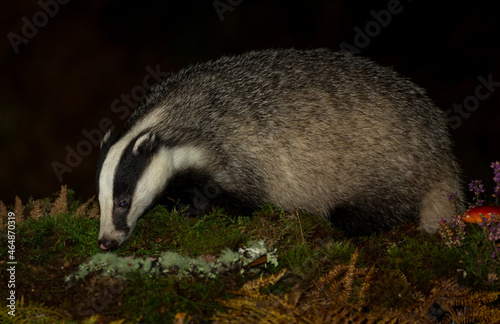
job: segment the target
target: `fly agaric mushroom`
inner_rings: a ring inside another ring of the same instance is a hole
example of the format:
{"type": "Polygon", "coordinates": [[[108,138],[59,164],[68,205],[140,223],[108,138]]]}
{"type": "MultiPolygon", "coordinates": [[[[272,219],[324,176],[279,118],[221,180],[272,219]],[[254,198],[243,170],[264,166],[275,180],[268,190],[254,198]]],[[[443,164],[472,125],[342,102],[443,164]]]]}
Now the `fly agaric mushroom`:
{"type": "Polygon", "coordinates": [[[500,206],[477,206],[469,208],[462,216],[462,220],[465,222],[470,223],[480,223],[483,219],[487,220],[490,219],[492,214],[496,214],[496,215],[500,216],[500,206]]]}

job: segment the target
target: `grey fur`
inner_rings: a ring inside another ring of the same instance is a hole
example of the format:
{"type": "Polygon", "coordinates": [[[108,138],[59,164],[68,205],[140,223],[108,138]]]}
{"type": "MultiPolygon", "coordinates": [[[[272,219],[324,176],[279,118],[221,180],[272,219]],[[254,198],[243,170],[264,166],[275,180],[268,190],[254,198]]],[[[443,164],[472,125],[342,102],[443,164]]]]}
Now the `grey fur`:
{"type": "Polygon", "coordinates": [[[223,57],[215,61],[189,67],[171,76],[154,88],[143,104],[132,115],[124,134],[147,119],[147,130],[156,133],[162,145],[170,147],[185,146],[200,148],[204,153],[204,164],[194,169],[209,176],[220,189],[253,208],[270,202],[287,210],[305,211],[329,218],[352,234],[388,229],[393,226],[419,218],[422,229],[428,232],[436,231],[438,220],[454,214],[454,206],[446,199],[449,193],[457,192],[462,201],[459,168],[452,153],[452,146],[443,115],[421,88],[387,68],[379,66],[369,60],[343,52],[335,53],[323,49],[304,51],[290,49],[255,51],[238,56],[223,57]]]}

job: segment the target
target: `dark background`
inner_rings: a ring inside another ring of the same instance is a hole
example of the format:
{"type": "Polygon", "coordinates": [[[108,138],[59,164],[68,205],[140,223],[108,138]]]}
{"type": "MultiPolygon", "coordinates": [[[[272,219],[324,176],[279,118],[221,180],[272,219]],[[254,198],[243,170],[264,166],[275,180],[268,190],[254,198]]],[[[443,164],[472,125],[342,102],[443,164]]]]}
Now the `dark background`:
{"type": "MultiPolygon", "coordinates": [[[[474,95],[480,76],[500,82],[500,12],[492,3],[476,1],[454,2],[393,1],[295,1],[219,0],[232,9],[217,13],[213,1],[172,1],[60,0],[63,4],[50,0],[41,3],[52,3],[51,11],[59,11],[44,22],[41,5],[35,0],[19,0],[1,4],[0,79],[0,148],[0,200],[11,204],[16,194],[25,201],[30,196],[41,198],[55,193],[61,185],[53,169],[54,161],[66,165],[67,147],[74,149],[86,139],[81,131],[97,129],[102,119],[109,118],[117,125],[123,124],[119,114],[111,110],[112,103],[123,95],[130,95],[134,88],[141,85],[148,66],[154,69],[158,65],[161,72],[172,72],[193,63],[214,59],[225,54],[236,54],[253,49],[292,47],[302,49],[324,47],[339,51],[341,42],[356,45],[356,26],[363,31],[367,25],[375,27],[372,11],[379,13],[393,4],[399,12],[390,16],[390,21],[379,29],[372,29],[372,36],[362,44],[359,55],[369,57],[383,65],[388,65],[426,89],[433,100],[445,111],[474,95]],[[27,43],[12,47],[12,33],[25,38],[27,43]],[[26,29],[26,21],[33,22],[39,18],[36,31],[26,29]]],[[[490,162],[500,159],[498,140],[500,120],[500,87],[496,87],[486,100],[480,100],[476,110],[467,118],[462,118],[460,127],[452,131],[456,154],[464,170],[464,180],[482,179],[491,190],[493,183],[490,162]]],[[[72,171],[62,175],[63,183],[76,190],[77,196],[86,199],[95,194],[95,177],[98,149],[92,146],[90,151],[72,171]]]]}

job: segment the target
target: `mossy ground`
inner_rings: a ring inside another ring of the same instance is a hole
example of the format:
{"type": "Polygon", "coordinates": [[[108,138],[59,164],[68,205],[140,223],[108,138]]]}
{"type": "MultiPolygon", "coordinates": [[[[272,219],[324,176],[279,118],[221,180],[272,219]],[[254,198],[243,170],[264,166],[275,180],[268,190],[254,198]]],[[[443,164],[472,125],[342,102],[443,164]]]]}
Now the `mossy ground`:
{"type": "MultiPolygon", "coordinates": [[[[57,319],[63,322],[91,322],[106,323],[123,319],[128,323],[172,323],[176,314],[187,313],[194,323],[209,322],[216,312],[226,311],[219,301],[235,297],[231,294],[248,281],[274,274],[286,267],[286,275],[277,283],[264,288],[268,294],[279,296],[301,288],[305,292],[316,280],[336,266],[348,264],[354,252],[358,250],[357,267],[362,268],[374,268],[370,286],[366,293],[363,311],[368,313],[373,309],[392,309],[404,312],[430,293],[437,280],[454,279],[476,290],[496,290],[494,286],[485,286],[456,271],[461,268],[461,257],[456,251],[445,246],[438,235],[427,235],[420,232],[415,224],[404,225],[391,231],[370,236],[348,238],[327,222],[311,215],[286,213],[277,208],[266,206],[251,216],[238,217],[226,215],[222,209],[215,209],[205,217],[187,218],[179,211],[157,206],[139,220],[133,236],[114,253],[122,257],[157,258],[163,251],[173,251],[185,256],[202,258],[209,261],[215,259],[226,248],[236,250],[251,241],[264,240],[268,248],[276,248],[279,255],[279,263],[277,267],[266,264],[248,266],[242,269],[221,273],[214,279],[196,276],[179,277],[171,274],[155,276],[142,275],[138,272],[121,277],[104,276],[94,273],[68,287],[63,279],[93,255],[102,253],[97,246],[99,219],[76,215],[76,208],[81,205],[69,192],[68,211],[54,215],[49,213],[36,220],[31,218],[17,224],[15,257],[18,262],[16,270],[16,296],[18,300],[18,311],[41,306],[47,314],[31,315],[31,322],[44,322],[44,318],[57,319]],[[57,314],[47,318],[49,310],[57,314]]],[[[6,260],[7,243],[0,246],[1,260],[6,260]]],[[[1,271],[2,285],[7,286],[8,272],[1,271]]],[[[6,233],[2,230],[1,241],[6,242],[6,233]]]]}

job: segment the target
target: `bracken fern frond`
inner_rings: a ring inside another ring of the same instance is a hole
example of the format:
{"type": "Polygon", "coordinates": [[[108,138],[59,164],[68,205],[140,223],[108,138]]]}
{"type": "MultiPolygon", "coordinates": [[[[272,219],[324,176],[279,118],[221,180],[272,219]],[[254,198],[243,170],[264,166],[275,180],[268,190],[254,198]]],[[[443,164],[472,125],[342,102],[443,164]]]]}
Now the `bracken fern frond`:
{"type": "Polygon", "coordinates": [[[50,214],[53,215],[64,213],[68,211],[67,190],[67,186],[62,184],[60,192],[58,197],[51,207],[50,214]]]}

